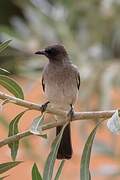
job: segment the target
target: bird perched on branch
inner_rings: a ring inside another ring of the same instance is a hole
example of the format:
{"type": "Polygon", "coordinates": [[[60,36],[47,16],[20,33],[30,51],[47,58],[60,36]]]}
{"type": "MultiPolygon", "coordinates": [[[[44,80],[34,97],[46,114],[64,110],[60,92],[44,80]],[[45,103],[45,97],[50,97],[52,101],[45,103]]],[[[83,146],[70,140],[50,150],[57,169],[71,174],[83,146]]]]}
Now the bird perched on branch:
{"type": "MultiPolygon", "coordinates": [[[[45,108],[49,101],[52,105],[66,111],[68,111],[68,113],[71,117],[72,119],[73,113],[73,105],[74,105],[77,98],[80,85],[80,76],[77,67],[72,64],[66,51],[63,45],[56,44],[58,45],[55,45],[49,46],[43,50],[38,51],[34,54],[45,55],[49,60],[48,64],[45,67],[43,71],[42,81],[43,91],[44,91],[48,101],[46,104],[45,102],[45,108]]],[[[65,128],[63,134],[58,151],[57,155],[57,159],[70,159],[72,156],[72,152],[71,137],[70,122],[65,128]]],[[[63,126],[60,126],[56,127],[56,136],[61,131],[62,127],[63,126]]],[[[62,116],[55,116],[56,120],[61,120],[62,116]]]]}

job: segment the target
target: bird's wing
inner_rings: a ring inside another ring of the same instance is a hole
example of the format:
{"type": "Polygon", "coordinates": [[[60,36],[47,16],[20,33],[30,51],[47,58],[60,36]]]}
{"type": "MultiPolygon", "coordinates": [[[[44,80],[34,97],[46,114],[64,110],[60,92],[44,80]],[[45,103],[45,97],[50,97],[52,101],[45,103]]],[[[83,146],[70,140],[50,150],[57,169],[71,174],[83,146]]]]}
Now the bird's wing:
{"type": "Polygon", "coordinates": [[[44,80],[44,76],[42,76],[42,86],[44,92],[45,90],[45,85],[44,80]]]}
{"type": "Polygon", "coordinates": [[[80,75],[78,71],[76,78],[77,84],[78,91],[80,87],[80,75]]]}

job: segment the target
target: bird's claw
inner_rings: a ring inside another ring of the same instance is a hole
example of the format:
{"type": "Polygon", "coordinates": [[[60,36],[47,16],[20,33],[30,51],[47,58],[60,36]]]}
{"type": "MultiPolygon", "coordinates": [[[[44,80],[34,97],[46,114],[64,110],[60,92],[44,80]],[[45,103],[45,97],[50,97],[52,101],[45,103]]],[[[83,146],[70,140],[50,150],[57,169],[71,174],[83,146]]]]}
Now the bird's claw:
{"type": "Polygon", "coordinates": [[[47,101],[47,102],[41,105],[41,113],[44,113],[45,112],[47,107],[49,103],[49,101],[47,101]]]}
{"type": "Polygon", "coordinates": [[[72,121],[74,114],[74,110],[72,106],[72,104],[70,110],[67,115],[67,116],[70,121],[72,121]]]}

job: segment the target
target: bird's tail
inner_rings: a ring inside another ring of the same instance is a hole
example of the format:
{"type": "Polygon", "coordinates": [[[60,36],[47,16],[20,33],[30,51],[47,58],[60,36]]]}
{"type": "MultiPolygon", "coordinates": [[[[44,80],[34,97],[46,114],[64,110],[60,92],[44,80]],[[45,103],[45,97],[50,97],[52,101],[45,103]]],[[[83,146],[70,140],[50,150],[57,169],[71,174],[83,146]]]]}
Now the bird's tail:
{"type": "MultiPolygon", "coordinates": [[[[57,155],[57,159],[70,159],[72,156],[72,150],[71,137],[70,122],[65,128],[63,134],[60,144],[57,155]]],[[[56,129],[56,134],[57,136],[60,132],[63,126],[58,126],[56,129]]]]}

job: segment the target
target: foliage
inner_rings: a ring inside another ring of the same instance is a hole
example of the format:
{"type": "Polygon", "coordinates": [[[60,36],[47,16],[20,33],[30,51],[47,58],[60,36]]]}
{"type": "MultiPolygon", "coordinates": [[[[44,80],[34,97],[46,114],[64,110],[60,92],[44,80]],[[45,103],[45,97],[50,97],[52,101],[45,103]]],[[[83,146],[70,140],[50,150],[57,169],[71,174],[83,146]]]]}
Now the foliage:
{"type": "Polygon", "coordinates": [[[97,126],[93,129],[88,138],[85,145],[81,159],[80,174],[81,180],[91,180],[91,177],[89,167],[91,152],[91,150],[93,142],[96,132],[96,131],[98,127],[98,123],[97,126]]]}
{"type": "Polygon", "coordinates": [[[20,161],[17,161],[13,162],[8,162],[0,164],[0,174],[1,174],[16,166],[21,163],[20,161]]]}
{"type": "Polygon", "coordinates": [[[34,163],[32,170],[32,180],[42,180],[42,178],[38,170],[36,163],[34,163]]]}
{"type": "Polygon", "coordinates": [[[18,98],[23,99],[24,99],[24,97],[22,89],[15,81],[16,80],[13,80],[10,78],[6,76],[2,75],[0,75],[0,84],[4,87],[10,92],[18,98]]]}
{"type": "MultiPolygon", "coordinates": [[[[21,88],[14,80],[10,78],[5,75],[0,75],[0,85],[1,85],[7,89],[9,91],[15,95],[15,96],[23,99],[23,93],[21,88]]],[[[17,124],[19,119],[23,114],[23,112],[15,118],[10,124],[9,131],[9,136],[14,135],[16,133],[18,133],[17,124]]],[[[0,174],[7,171],[12,168],[16,166],[20,163],[21,163],[20,161],[17,161],[13,162],[9,162],[0,164],[0,174]]],[[[14,161],[17,153],[18,146],[18,142],[14,142],[16,143],[10,144],[9,145],[11,149],[11,155],[14,161]]],[[[8,47],[8,46],[11,41],[11,40],[4,42],[0,44],[0,52],[1,52],[8,47]]],[[[9,72],[4,69],[1,68],[1,72],[3,73],[4,72],[8,74],[9,72]]],[[[3,179],[8,176],[3,176],[5,177],[1,177],[1,179],[3,179]]],[[[8,101],[4,101],[3,104],[4,104],[8,101]]]]}
{"type": "Polygon", "coordinates": [[[52,148],[50,154],[49,154],[45,164],[45,166],[43,174],[43,179],[46,180],[50,180],[52,179],[53,171],[54,166],[57,154],[57,153],[60,143],[64,130],[67,124],[67,122],[63,127],[61,131],[55,139],[52,144],[52,148]]]}
{"type": "Polygon", "coordinates": [[[61,175],[62,169],[64,165],[65,161],[66,160],[62,160],[56,174],[54,180],[58,180],[60,175],[61,175]]]}
{"type": "Polygon", "coordinates": [[[7,40],[9,41],[6,41],[0,44],[0,53],[5,49],[6,49],[8,45],[11,41],[12,40],[7,40]]]}
{"type": "MultiPolygon", "coordinates": [[[[18,123],[20,119],[23,115],[25,112],[24,110],[23,112],[22,112],[15,117],[10,123],[9,126],[9,130],[8,137],[11,136],[12,136],[19,133],[18,128],[18,123]]],[[[11,156],[13,160],[14,161],[15,161],[17,153],[19,146],[19,141],[15,141],[15,142],[8,144],[8,145],[11,150],[11,156]]]]}

